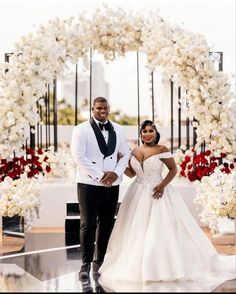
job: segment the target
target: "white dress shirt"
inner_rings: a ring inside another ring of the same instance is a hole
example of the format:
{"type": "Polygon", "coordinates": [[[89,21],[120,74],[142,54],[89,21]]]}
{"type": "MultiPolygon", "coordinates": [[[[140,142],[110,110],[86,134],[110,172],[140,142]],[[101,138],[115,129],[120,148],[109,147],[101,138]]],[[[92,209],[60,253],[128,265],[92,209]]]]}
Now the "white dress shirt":
{"type": "MultiPolygon", "coordinates": [[[[105,140],[106,144],[108,143],[108,138],[109,134],[107,130],[106,131],[104,127],[102,131],[101,129],[101,131],[105,140]]],[[[103,123],[99,121],[93,117],[94,120],[98,126],[99,128],[99,123],[100,123],[104,124],[108,122],[109,121],[106,121],[103,123]]]]}

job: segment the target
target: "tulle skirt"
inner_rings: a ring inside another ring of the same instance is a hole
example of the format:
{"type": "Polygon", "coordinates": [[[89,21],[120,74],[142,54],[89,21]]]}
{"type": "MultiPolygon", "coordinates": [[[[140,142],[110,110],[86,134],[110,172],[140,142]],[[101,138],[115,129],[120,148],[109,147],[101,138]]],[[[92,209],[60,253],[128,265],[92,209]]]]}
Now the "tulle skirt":
{"type": "Polygon", "coordinates": [[[140,291],[144,292],[171,291],[194,291],[199,291],[200,284],[203,292],[210,291],[226,280],[235,278],[235,256],[219,256],[211,242],[199,226],[187,208],[180,194],[170,185],[166,188],[162,197],[157,200],[152,197],[153,185],[141,183],[134,181],[127,191],[120,207],[113,231],[110,238],[106,255],[103,264],[100,269],[101,276],[99,281],[103,287],[115,291],[140,291]]]}

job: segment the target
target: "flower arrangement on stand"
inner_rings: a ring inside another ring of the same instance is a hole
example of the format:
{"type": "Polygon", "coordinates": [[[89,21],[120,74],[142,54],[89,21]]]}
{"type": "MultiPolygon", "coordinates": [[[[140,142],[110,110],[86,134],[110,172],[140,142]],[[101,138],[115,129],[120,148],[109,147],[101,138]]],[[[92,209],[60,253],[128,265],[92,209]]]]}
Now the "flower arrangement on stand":
{"type": "Polygon", "coordinates": [[[217,167],[214,172],[209,177],[204,177],[199,185],[197,185],[197,195],[194,201],[196,204],[200,204],[202,206],[202,210],[200,214],[200,217],[203,223],[209,226],[209,227],[213,233],[218,233],[218,217],[226,217],[233,220],[236,216],[236,171],[234,170],[229,173],[222,172],[221,168],[217,167]]]}
{"type": "Polygon", "coordinates": [[[214,172],[216,167],[220,167],[221,172],[228,174],[235,168],[235,164],[236,160],[234,158],[232,162],[232,156],[227,155],[227,154],[222,152],[217,156],[212,154],[211,150],[207,150],[203,152],[198,153],[193,149],[191,150],[187,150],[183,156],[179,163],[179,173],[180,177],[187,177],[190,182],[197,181],[201,181],[203,177],[209,176],[214,172]]]}
{"type": "Polygon", "coordinates": [[[74,180],[75,173],[74,164],[68,149],[64,144],[58,152],[54,152],[54,147],[49,147],[49,150],[27,148],[25,156],[11,158],[9,159],[0,159],[0,215],[7,217],[19,216],[24,217],[25,228],[30,229],[36,216],[39,217],[40,200],[39,198],[40,184],[44,179],[52,178],[50,179],[60,178],[74,180]]]}
{"type": "Polygon", "coordinates": [[[16,180],[20,178],[20,176],[24,173],[26,173],[28,178],[32,178],[35,177],[40,174],[44,175],[47,173],[51,172],[51,168],[49,163],[48,162],[48,158],[47,156],[41,148],[37,150],[29,148],[28,149],[27,147],[25,156],[16,156],[12,158],[8,159],[1,159],[0,162],[0,182],[4,181],[5,177],[9,177],[13,180],[16,180]]]}
{"type": "Polygon", "coordinates": [[[40,201],[39,196],[39,182],[43,175],[51,171],[49,164],[47,162],[48,158],[43,153],[42,149],[35,150],[27,147],[25,156],[16,156],[12,158],[4,159],[0,159],[0,214],[3,217],[10,217],[19,216],[24,218],[24,229],[29,230],[33,223],[34,218],[39,216],[40,201]]]}
{"type": "Polygon", "coordinates": [[[236,159],[224,153],[217,154],[219,156],[212,155],[210,150],[198,153],[193,149],[185,152],[182,157],[179,164],[179,176],[187,179],[191,182],[197,182],[196,189],[196,197],[194,200],[194,204],[199,204],[202,208],[199,216],[203,224],[208,226],[214,234],[218,232],[218,217],[227,217],[231,219],[236,217],[236,163],[236,159]]]}
{"type": "Polygon", "coordinates": [[[4,217],[10,217],[17,216],[24,217],[24,223],[26,231],[30,229],[33,223],[33,221],[36,216],[39,217],[39,210],[40,206],[39,191],[40,187],[39,180],[37,179],[28,178],[26,172],[19,177],[19,178],[14,180],[10,177],[6,177],[2,183],[1,181],[0,188],[0,192],[1,196],[0,201],[0,214],[4,217]]]}

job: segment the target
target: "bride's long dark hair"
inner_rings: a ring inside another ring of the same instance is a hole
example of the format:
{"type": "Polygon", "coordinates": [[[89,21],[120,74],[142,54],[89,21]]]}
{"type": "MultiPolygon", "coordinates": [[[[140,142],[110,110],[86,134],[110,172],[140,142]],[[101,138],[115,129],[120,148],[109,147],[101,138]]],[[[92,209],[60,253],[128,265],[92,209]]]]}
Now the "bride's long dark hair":
{"type": "MultiPolygon", "coordinates": [[[[140,128],[140,137],[141,137],[141,133],[145,128],[146,126],[150,126],[155,130],[156,134],[155,144],[158,144],[160,139],[160,134],[157,130],[156,125],[152,122],[154,121],[148,120],[146,120],[142,122],[140,128]]],[[[144,143],[142,139],[141,140],[141,142],[144,143]]]]}

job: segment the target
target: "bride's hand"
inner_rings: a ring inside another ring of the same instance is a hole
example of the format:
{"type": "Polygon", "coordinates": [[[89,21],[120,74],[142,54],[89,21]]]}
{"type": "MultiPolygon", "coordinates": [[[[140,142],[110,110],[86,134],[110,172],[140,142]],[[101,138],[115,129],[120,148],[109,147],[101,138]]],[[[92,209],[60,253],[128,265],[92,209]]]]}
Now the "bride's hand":
{"type": "Polygon", "coordinates": [[[161,197],[162,197],[162,196],[164,192],[164,188],[163,186],[159,184],[160,185],[155,186],[153,190],[153,198],[158,199],[161,197]]]}
{"type": "Polygon", "coordinates": [[[118,152],[117,155],[117,162],[122,158],[123,158],[124,155],[120,152],[118,152]]]}

